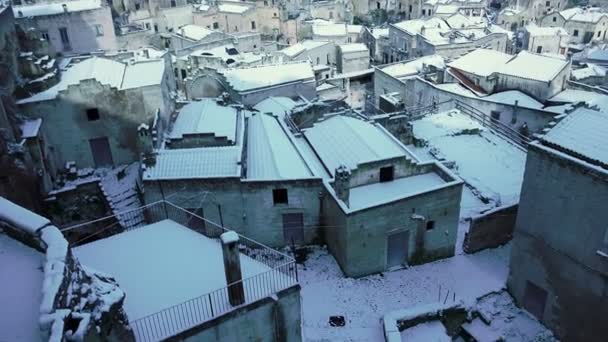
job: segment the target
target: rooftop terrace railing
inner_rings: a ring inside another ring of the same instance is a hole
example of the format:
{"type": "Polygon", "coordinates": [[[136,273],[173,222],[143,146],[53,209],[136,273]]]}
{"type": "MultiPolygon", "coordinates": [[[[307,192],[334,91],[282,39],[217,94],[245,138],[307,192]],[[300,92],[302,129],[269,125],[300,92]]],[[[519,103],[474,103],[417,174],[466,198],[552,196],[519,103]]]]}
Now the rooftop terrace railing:
{"type": "MultiPolygon", "coordinates": [[[[243,236],[239,236],[239,252],[267,266],[268,270],[189,300],[144,317],[131,321],[130,326],[137,341],[159,341],[176,335],[236,309],[270,296],[297,284],[297,270],[295,261],[292,257],[243,236]],[[229,289],[239,285],[240,282],[244,290],[244,296],[238,305],[232,305],[229,296],[229,289]]],[[[72,235],[74,241],[70,243],[71,247],[79,246],[95,240],[138,229],[157,222],[168,219],[220,243],[219,236],[229,230],[210,220],[181,208],[167,201],[159,201],[142,207],[62,229],[66,236],[72,235]],[[120,222],[134,222],[125,230],[120,229],[120,222]],[[134,219],[143,217],[144,221],[134,219]]]]}

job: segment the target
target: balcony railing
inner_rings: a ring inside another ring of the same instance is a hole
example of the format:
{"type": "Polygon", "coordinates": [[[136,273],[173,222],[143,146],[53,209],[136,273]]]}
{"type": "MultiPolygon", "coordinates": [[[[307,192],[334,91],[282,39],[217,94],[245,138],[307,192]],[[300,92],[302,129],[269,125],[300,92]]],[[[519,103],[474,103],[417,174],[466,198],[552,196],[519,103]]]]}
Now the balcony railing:
{"type": "MultiPolygon", "coordinates": [[[[171,337],[231,311],[267,297],[297,284],[297,270],[295,261],[292,257],[240,235],[239,242],[239,249],[241,253],[267,266],[269,270],[258,274],[192,299],[130,322],[131,327],[137,341],[156,341],[171,337]],[[241,283],[244,290],[244,297],[241,305],[232,305],[227,291],[237,285],[241,283]]],[[[69,240],[73,239],[70,245],[74,247],[96,240],[140,228],[167,219],[171,220],[207,237],[218,241],[221,234],[229,230],[201,216],[183,209],[167,201],[160,201],[145,206],[89,222],[61,229],[69,240]],[[134,222],[125,229],[121,229],[121,222],[134,222]]]]}

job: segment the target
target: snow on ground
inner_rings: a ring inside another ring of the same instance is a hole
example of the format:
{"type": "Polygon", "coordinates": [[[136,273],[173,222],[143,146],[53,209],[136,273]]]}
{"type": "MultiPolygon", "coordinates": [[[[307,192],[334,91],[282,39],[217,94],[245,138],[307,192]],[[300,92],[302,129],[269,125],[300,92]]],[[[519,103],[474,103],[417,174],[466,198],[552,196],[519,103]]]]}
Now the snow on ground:
{"type": "Polygon", "coordinates": [[[314,249],[303,266],[299,265],[299,278],[302,289],[301,293],[303,310],[303,336],[306,341],[383,341],[383,331],[380,320],[383,315],[391,311],[402,309],[417,305],[438,302],[440,287],[443,295],[450,289],[450,296],[456,291],[456,299],[474,299],[491,292],[501,290],[505,285],[508,269],[509,245],[471,255],[458,255],[451,258],[392,272],[355,279],[344,277],[334,258],[324,249],[314,249]],[[345,327],[331,327],[328,322],[331,315],[344,315],[346,322],[345,327]]]}
{"type": "Polygon", "coordinates": [[[401,332],[402,341],[407,342],[423,341],[434,342],[452,342],[451,338],[447,334],[445,326],[438,320],[428,322],[424,323],[421,323],[410,328],[406,329],[401,332]]]}
{"type": "MultiPolygon", "coordinates": [[[[148,226],[116,235],[75,248],[74,253],[84,266],[92,268],[114,276],[120,286],[127,294],[124,307],[130,320],[135,320],[190,299],[195,298],[226,286],[222,251],[219,243],[169,220],[164,220],[148,226]]],[[[270,270],[267,266],[241,254],[241,266],[244,279],[270,270]]]]}
{"type": "MultiPolygon", "coordinates": [[[[461,176],[466,183],[477,191],[479,195],[492,200],[495,205],[504,205],[518,202],[522,182],[526,156],[525,152],[519,149],[507,141],[495,135],[467,116],[457,111],[449,111],[443,113],[430,115],[413,122],[415,136],[428,142],[428,146],[423,150],[439,159],[443,158],[448,161],[455,161],[457,166],[454,171],[461,176]]],[[[420,148],[416,150],[420,152],[420,148]]]]}
{"type": "Polygon", "coordinates": [[[42,291],[43,276],[42,266],[44,259],[43,254],[1,233],[0,235],[0,341],[23,341],[31,342],[42,341],[38,323],[40,315],[40,305],[42,297],[42,291]]]}

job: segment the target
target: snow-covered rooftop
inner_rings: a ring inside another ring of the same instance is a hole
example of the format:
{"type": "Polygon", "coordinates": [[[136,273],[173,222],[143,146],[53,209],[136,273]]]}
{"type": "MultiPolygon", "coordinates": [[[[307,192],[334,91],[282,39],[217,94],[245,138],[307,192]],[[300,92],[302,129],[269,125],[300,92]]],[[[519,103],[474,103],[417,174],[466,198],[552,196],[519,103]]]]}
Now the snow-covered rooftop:
{"type": "Polygon", "coordinates": [[[420,323],[412,327],[406,329],[401,332],[402,341],[406,342],[415,341],[422,341],[445,342],[451,342],[452,338],[448,335],[445,326],[438,320],[420,323]]]}
{"type": "Polygon", "coordinates": [[[345,44],[339,45],[340,50],[344,53],[355,52],[367,52],[368,50],[367,46],[365,44],[361,43],[353,43],[351,44],[345,44]]]}
{"type": "Polygon", "coordinates": [[[314,73],[309,62],[294,63],[273,65],[265,65],[254,67],[245,68],[225,69],[219,71],[225,78],[235,91],[248,91],[260,88],[268,87],[298,81],[309,81],[314,80],[314,73]]]}
{"type": "Polygon", "coordinates": [[[374,183],[366,185],[350,188],[349,201],[349,210],[354,211],[359,210],[390,202],[425,192],[439,187],[447,183],[439,175],[434,172],[428,173],[400,178],[387,182],[374,183]]]}
{"type": "Polygon", "coordinates": [[[29,5],[19,6],[14,6],[13,10],[15,18],[26,17],[32,17],[54,15],[70,12],[76,12],[99,9],[102,8],[102,2],[99,0],[69,0],[71,1],[55,2],[43,2],[29,5]]]}
{"type": "Polygon", "coordinates": [[[20,128],[22,135],[21,137],[25,139],[34,137],[38,136],[39,131],[42,124],[42,120],[43,119],[39,118],[38,119],[28,120],[24,121],[20,126],[20,128]]]}
{"type": "Polygon", "coordinates": [[[335,24],[333,23],[317,23],[312,26],[314,36],[325,36],[329,37],[336,36],[344,36],[348,34],[357,34],[361,32],[364,26],[358,25],[335,24]]]}
{"type": "Polygon", "coordinates": [[[356,169],[360,163],[368,162],[396,157],[407,156],[407,152],[391,135],[378,125],[348,116],[336,115],[316,123],[312,127],[305,130],[304,134],[327,169],[333,173],[341,164],[351,169],[356,169]]]}
{"type": "Polygon", "coordinates": [[[241,5],[235,2],[231,2],[233,3],[223,3],[218,5],[218,8],[220,12],[239,14],[242,14],[254,7],[252,7],[243,5],[241,5]]]}
{"type": "MultiPolygon", "coordinates": [[[[226,280],[221,245],[219,241],[210,239],[171,220],[164,220],[159,222],[77,247],[72,250],[83,265],[113,275],[124,291],[128,294],[125,299],[124,308],[130,320],[135,320],[208,293],[226,287],[226,280]],[[159,253],[159,251],[171,251],[166,253],[159,253]]],[[[242,254],[240,258],[243,279],[271,270],[267,266],[242,254]]]]}
{"type": "Polygon", "coordinates": [[[525,29],[530,35],[531,36],[535,37],[540,36],[553,36],[568,35],[567,31],[564,29],[560,27],[540,27],[533,23],[531,23],[525,27],[525,29]]]}
{"type": "Polygon", "coordinates": [[[215,99],[206,98],[199,101],[192,102],[183,107],[179,112],[169,136],[170,139],[180,139],[187,135],[206,134],[212,134],[216,137],[226,137],[229,143],[236,143],[237,121],[237,109],[233,107],[218,104],[215,99]]]}
{"type": "Polygon", "coordinates": [[[594,164],[601,164],[608,168],[608,114],[584,108],[578,108],[564,118],[541,139],[544,144],[548,144],[576,157],[580,157],[594,164]]]}
{"type": "Polygon", "coordinates": [[[608,15],[608,14],[599,8],[588,8],[574,7],[559,12],[561,16],[562,16],[567,20],[592,23],[596,23],[603,17],[608,15]]]}
{"type": "Polygon", "coordinates": [[[29,342],[35,342],[42,341],[39,324],[42,295],[44,255],[32,248],[0,232],[0,318],[0,341],[29,342]]]}
{"type": "Polygon", "coordinates": [[[575,89],[565,89],[565,90],[557,94],[548,100],[551,102],[568,103],[584,102],[592,106],[597,106],[599,110],[603,112],[608,113],[608,95],[601,94],[593,92],[575,89]]]}
{"type": "Polygon", "coordinates": [[[417,74],[423,71],[423,65],[429,65],[434,66],[441,69],[445,67],[445,62],[444,58],[438,55],[431,55],[429,56],[425,56],[414,60],[396,63],[387,66],[382,68],[382,72],[383,71],[392,76],[397,77],[401,77],[413,75],[417,74]]]}
{"type": "Polygon", "coordinates": [[[498,73],[523,78],[547,82],[552,80],[567,66],[569,62],[561,58],[553,57],[530,53],[526,51],[522,51],[515,56],[493,50],[485,49],[477,49],[463,56],[448,64],[449,66],[466,72],[485,77],[489,76],[494,73],[498,73]]]}
{"type": "Polygon", "coordinates": [[[508,61],[514,56],[490,49],[477,49],[463,56],[448,64],[449,66],[463,71],[482,76],[488,76],[497,71],[508,61]]]}
{"type": "Polygon", "coordinates": [[[295,57],[305,51],[314,49],[323,46],[327,44],[332,44],[328,41],[310,40],[305,40],[294,44],[284,49],[280,50],[280,52],[287,56],[291,58],[295,57]]]}
{"type": "Polygon", "coordinates": [[[482,98],[484,99],[503,104],[514,105],[517,100],[518,107],[522,107],[536,109],[541,109],[545,106],[535,99],[528,95],[520,91],[516,90],[511,90],[507,91],[499,92],[482,98]]]}
{"type": "Polygon", "coordinates": [[[280,117],[286,113],[292,110],[300,104],[290,98],[286,97],[270,97],[264,100],[263,100],[254,106],[254,109],[262,113],[272,113],[280,117]]]}
{"type": "Polygon", "coordinates": [[[241,177],[241,146],[230,146],[226,147],[212,147],[181,149],[162,149],[157,152],[155,165],[151,166],[147,166],[143,173],[143,180],[150,180],[191,179],[235,177],[241,177]]]}
{"type": "Polygon", "coordinates": [[[93,79],[105,85],[122,90],[161,84],[164,74],[165,64],[163,60],[151,60],[128,64],[108,59],[96,57],[92,57],[82,61],[72,66],[61,74],[61,81],[52,87],[44,91],[27,98],[17,101],[18,104],[24,104],[55,99],[58,93],[65,90],[71,85],[76,85],[84,80],[93,79]]]}
{"type": "Polygon", "coordinates": [[[590,77],[602,77],[606,75],[607,68],[597,65],[593,64],[589,64],[585,67],[580,69],[572,70],[571,75],[574,80],[581,80],[590,77]]]}
{"type": "Polygon", "coordinates": [[[397,23],[391,25],[402,30],[412,35],[420,34],[423,28],[425,29],[438,29],[442,32],[446,32],[450,29],[448,24],[442,19],[434,17],[427,19],[417,19],[404,21],[397,23]]]}
{"type": "Polygon", "coordinates": [[[314,176],[285,129],[279,122],[279,118],[269,114],[259,113],[251,116],[248,120],[247,149],[247,178],[265,180],[310,178],[314,176]]]}
{"type": "Polygon", "coordinates": [[[198,41],[203,39],[209,35],[215,32],[215,31],[208,29],[204,27],[192,24],[188,24],[183,26],[176,30],[176,34],[177,34],[191,40],[198,41]]]}

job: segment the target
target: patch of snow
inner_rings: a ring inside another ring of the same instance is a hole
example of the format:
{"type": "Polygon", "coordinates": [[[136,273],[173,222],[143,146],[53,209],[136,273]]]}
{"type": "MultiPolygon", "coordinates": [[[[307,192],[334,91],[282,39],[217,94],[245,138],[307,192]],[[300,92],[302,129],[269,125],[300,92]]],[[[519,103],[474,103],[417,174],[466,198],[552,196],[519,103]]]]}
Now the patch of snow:
{"type": "Polygon", "coordinates": [[[44,255],[36,250],[19,242],[0,232],[0,318],[0,341],[29,342],[35,342],[42,341],[38,322],[40,315],[40,305],[42,298],[41,288],[44,276],[42,270],[44,255]]]}
{"type": "Polygon", "coordinates": [[[220,238],[223,244],[225,244],[234,243],[239,241],[239,237],[237,233],[233,231],[228,231],[230,232],[226,232],[220,235],[220,238]]]}
{"type": "Polygon", "coordinates": [[[401,333],[401,340],[405,342],[427,341],[428,342],[451,342],[452,340],[447,334],[445,326],[439,321],[435,320],[436,321],[425,322],[404,330],[401,333]]]}
{"type": "Polygon", "coordinates": [[[68,243],[65,239],[60,231],[53,225],[42,230],[41,238],[46,245],[46,258],[44,266],[44,279],[42,285],[42,298],[39,311],[43,314],[52,313],[55,300],[60,287],[64,279],[64,274],[66,265],[65,262],[68,251],[68,243]]]}
{"type": "Polygon", "coordinates": [[[23,230],[33,235],[41,228],[50,224],[49,220],[14,203],[0,196],[0,220],[8,223],[16,228],[23,230]]]}

